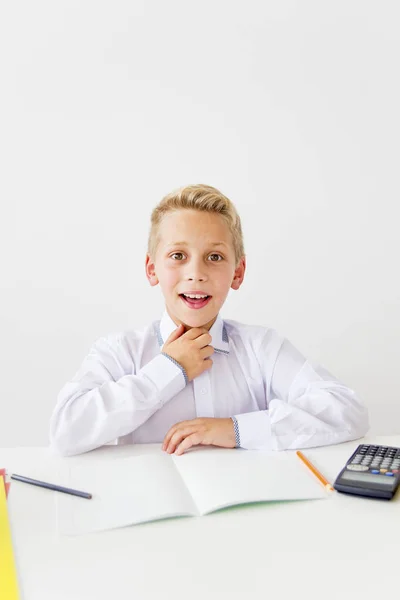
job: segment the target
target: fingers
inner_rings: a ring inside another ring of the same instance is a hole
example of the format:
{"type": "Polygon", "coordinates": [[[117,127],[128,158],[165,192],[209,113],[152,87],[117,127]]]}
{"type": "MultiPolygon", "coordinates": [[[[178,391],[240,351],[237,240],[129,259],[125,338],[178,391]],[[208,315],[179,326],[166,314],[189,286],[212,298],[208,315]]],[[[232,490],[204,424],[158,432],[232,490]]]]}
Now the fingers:
{"type": "Polygon", "coordinates": [[[179,445],[184,439],[193,434],[196,433],[196,425],[191,424],[186,427],[178,429],[171,437],[166,450],[167,453],[174,453],[179,445]]]}
{"type": "Polygon", "coordinates": [[[211,368],[213,364],[213,360],[211,358],[207,357],[201,361],[201,372],[199,373],[203,373],[211,368]]]}
{"type": "Polygon", "coordinates": [[[185,338],[192,340],[196,340],[196,344],[199,347],[203,347],[209,344],[212,340],[211,336],[207,330],[203,328],[192,328],[186,332],[184,330],[184,325],[180,324],[170,335],[164,344],[166,345],[171,343],[183,335],[185,338]]]}
{"type": "Polygon", "coordinates": [[[194,445],[214,445],[226,448],[235,448],[236,442],[232,418],[210,418],[204,417],[178,423],[169,429],[165,437],[163,444],[163,450],[170,454],[174,452],[177,455],[182,454],[194,445]]]}
{"type": "MultiPolygon", "coordinates": [[[[203,348],[199,351],[199,353],[201,358],[206,359],[210,357],[214,352],[214,348],[211,346],[207,346],[203,348]]],[[[211,362],[212,364],[212,361],[211,362]]]]}
{"type": "Polygon", "coordinates": [[[185,438],[198,433],[198,439],[202,439],[205,433],[203,419],[192,419],[194,420],[183,421],[176,424],[167,432],[162,445],[162,449],[168,453],[173,453],[185,438]]]}
{"type": "Polygon", "coordinates": [[[177,339],[182,335],[184,331],[184,327],[183,324],[180,324],[170,335],[166,341],[164,345],[171,343],[177,339]]]}
{"type": "Polygon", "coordinates": [[[195,327],[197,328],[192,328],[185,332],[184,336],[188,338],[189,339],[193,340],[197,338],[202,335],[208,335],[211,342],[211,337],[206,329],[195,327]]]}
{"type": "Polygon", "coordinates": [[[178,423],[171,427],[165,436],[163,443],[162,448],[164,451],[168,448],[170,441],[172,437],[176,432],[179,428],[186,427],[189,423],[193,423],[193,421],[183,421],[178,423]]]}
{"type": "Polygon", "coordinates": [[[176,455],[181,455],[191,447],[195,445],[198,445],[202,443],[202,437],[198,432],[194,432],[194,433],[185,437],[178,447],[175,452],[176,455]]]}
{"type": "Polygon", "coordinates": [[[208,345],[212,342],[212,336],[207,333],[203,333],[203,334],[194,339],[193,342],[197,347],[202,348],[208,345]]]}

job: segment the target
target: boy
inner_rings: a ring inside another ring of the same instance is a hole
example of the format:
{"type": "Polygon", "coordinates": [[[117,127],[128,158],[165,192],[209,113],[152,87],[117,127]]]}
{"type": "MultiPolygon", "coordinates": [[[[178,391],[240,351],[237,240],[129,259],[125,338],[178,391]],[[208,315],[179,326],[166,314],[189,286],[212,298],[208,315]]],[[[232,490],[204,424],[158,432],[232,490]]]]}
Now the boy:
{"type": "Polygon", "coordinates": [[[230,320],[222,320],[219,314],[230,289],[238,290],[243,282],[246,267],[240,219],[231,201],[213,187],[202,185],[186,186],[166,196],[153,211],[146,262],[146,274],[151,286],[160,284],[165,300],[166,309],[162,318],[141,331],[130,331],[101,338],[95,343],[78,372],[61,390],[51,421],[50,434],[52,446],[65,456],[85,452],[115,440],[117,444],[159,442],[167,453],[181,454],[194,445],[212,445],[229,448],[264,449],[282,450],[339,443],[364,436],[368,429],[367,411],[354,393],[319,366],[312,366],[291,344],[273,329],[246,325],[230,320]]]}

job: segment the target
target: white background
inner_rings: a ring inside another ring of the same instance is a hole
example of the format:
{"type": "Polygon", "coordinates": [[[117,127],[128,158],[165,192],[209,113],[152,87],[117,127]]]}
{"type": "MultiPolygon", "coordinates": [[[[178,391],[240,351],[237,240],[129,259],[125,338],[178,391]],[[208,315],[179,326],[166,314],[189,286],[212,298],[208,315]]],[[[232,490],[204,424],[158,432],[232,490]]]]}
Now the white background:
{"type": "Polygon", "coordinates": [[[162,314],[161,291],[149,287],[143,271],[150,211],[164,195],[180,185],[203,182],[218,187],[235,202],[243,221],[248,269],[243,287],[229,297],[222,316],[245,322],[274,326],[312,360],[318,361],[362,395],[370,410],[371,432],[390,434],[400,432],[400,385],[398,375],[400,329],[399,226],[400,103],[399,64],[399,2],[344,1],[334,2],[191,0],[102,1],[26,1],[2,3],[0,14],[1,91],[0,96],[0,303],[1,334],[0,445],[47,445],[48,421],[60,387],[75,373],[93,341],[101,335],[146,324],[162,314]]]}

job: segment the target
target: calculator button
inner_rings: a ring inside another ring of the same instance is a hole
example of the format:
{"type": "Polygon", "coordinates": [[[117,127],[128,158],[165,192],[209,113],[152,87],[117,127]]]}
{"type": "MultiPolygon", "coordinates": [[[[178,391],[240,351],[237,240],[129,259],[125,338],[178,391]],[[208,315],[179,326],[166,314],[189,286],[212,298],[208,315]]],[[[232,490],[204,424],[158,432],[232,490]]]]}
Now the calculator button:
{"type": "Polygon", "coordinates": [[[400,472],[399,469],[392,469],[392,471],[395,475],[396,474],[400,472]]]}
{"type": "Polygon", "coordinates": [[[371,473],[374,474],[379,474],[380,472],[379,470],[375,469],[371,469],[371,473]]]}
{"type": "Polygon", "coordinates": [[[389,470],[385,468],[381,468],[380,471],[381,473],[385,473],[389,470]]]}
{"type": "Polygon", "coordinates": [[[350,464],[346,466],[348,470],[357,471],[368,471],[369,469],[367,466],[363,465],[354,464],[350,464]]]}
{"type": "Polygon", "coordinates": [[[394,473],[390,471],[388,472],[386,472],[385,475],[388,476],[394,476],[394,473]]]}

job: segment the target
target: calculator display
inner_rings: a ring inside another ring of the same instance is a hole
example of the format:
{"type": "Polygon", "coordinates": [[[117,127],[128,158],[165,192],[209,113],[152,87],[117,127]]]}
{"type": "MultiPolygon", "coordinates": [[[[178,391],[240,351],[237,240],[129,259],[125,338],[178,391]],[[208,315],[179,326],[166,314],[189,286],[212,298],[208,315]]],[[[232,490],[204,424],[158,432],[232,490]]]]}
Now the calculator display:
{"type": "Polygon", "coordinates": [[[349,473],[348,471],[341,474],[341,479],[352,481],[366,482],[368,481],[385,485],[389,487],[394,484],[393,478],[385,476],[381,476],[368,473],[359,473],[353,472],[349,473]]]}

